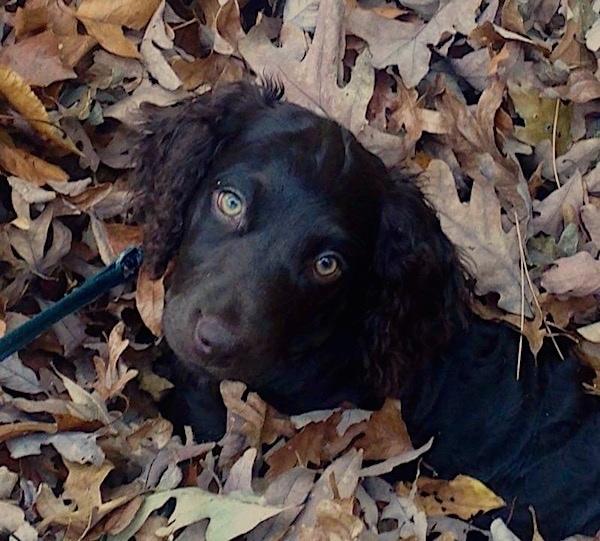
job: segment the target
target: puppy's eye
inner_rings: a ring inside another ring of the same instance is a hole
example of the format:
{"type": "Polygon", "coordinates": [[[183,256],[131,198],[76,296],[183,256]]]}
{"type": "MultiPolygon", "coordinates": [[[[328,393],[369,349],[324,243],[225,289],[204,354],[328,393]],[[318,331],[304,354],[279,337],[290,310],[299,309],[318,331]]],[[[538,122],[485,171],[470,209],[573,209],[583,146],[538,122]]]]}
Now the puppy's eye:
{"type": "Polygon", "coordinates": [[[233,192],[228,190],[224,190],[217,193],[216,204],[219,211],[228,218],[233,218],[237,217],[242,213],[244,205],[240,196],[233,192]]]}
{"type": "Polygon", "coordinates": [[[330,282],[336,280],[341,275],[342,267],[339,257],[333,253],[327,252],[322,254],[315,260],[313,268],[316,278],[321,281],[330,282]]]}

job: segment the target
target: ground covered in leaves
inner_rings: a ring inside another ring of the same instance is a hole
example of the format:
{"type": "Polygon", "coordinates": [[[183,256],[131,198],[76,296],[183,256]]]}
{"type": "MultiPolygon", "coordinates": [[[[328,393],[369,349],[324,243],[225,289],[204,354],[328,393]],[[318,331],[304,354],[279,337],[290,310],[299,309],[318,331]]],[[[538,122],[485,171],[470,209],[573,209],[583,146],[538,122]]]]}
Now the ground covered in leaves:
{"type": "MultiPolygon", "coordinates": [[[[288,99],[341,122],[389,165],[416,175],[439,213],[445,233],[461,248],[476,280],[477,310],[483,317],[506,321],[520,329],[533,352],[555,333],[567,334],[577,341],[582,358],[600,373],[600,331],[597,297],[600,292],[600,143],[599,0],[408,0],[396,1],[288,0],[285,5],[251,0],[5,0],[0,3],[0,97],[0,334],[11,330],[97,272],[125,247],[142,241],[138,227],[131,222],[128,183],[141,102],[165,106],[206,91],[215,84],[262,75],[283,81],[288,99]]],[[[29,541],[36,539],[162,540],[178,533],[178,539],[320,540],[424,539],[428,530],[441,533],[443,540],[464,539],[473,514],[504,504],[477,481],[463,477],[447,482],[420,478],[415,485],[392,487],[380,477],[396,465],[414,459],[426,449],[413,450],[394,400],[377,413],[348,409],[285,419],[237,383],[224,383],[222,391],[231,416],[226,437],[216,446],[173,437],[171,424],[157,416],[154,402],[171,385],[151,372],[151,363],[160,353],[162,284],[141,275],[134,286],[120,286],[81,312],[69,316],[22,351],[0,364],[0,537],[29,541]]],[[[495,539],[512,539],[503,524],[497,521],[488,535],[495,539]]]]}

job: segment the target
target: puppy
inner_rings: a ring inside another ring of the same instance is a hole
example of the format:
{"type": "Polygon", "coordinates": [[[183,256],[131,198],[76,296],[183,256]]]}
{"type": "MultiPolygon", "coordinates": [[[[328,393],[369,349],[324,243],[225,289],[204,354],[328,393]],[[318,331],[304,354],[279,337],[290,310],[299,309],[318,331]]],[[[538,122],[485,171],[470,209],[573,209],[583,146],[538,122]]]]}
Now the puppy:
{"type": "Polygon", "coordinates": [[[561,364],[552,350],[545,351],[538,363],[526,355],[523,378],[515,382],[513,367],[517,354],[517,334],[500,325],[482,322],[469,315],[465,273],[456,252],[419,190],[407,181],[393,179],[380,160],[364,149],[348,131],[331,121],[281,100],[280,89],[237,83],[151,115],[140,149],[136,175],[139,213],[145,229],[146,266],[158,277],[174,257],[174,270],[168,279],[164,323],[166,338],[176,358],[172,376],[177,387],[166,413],[177,424],[191,424],[198,439],[217,439],[224,431],[225,411],[217,390],[221,379],[240,379],[281,412],[292,414],[336,406],[344,400],[366,408],[377,408],[385,396],[402,397],[404,417],[417,444],[435,435],[434,447],[425,460],[442,478],[464,473],[481,479],[512,505],[492,516],[512,517],[509,526],[521,535],[531,532],[530,504],[535,507],[542,534],[549,540],[575,533],[594,534],[600,527],[600,415],[597,401],[581,393],[579,364],[571,358],[561,364]]]}

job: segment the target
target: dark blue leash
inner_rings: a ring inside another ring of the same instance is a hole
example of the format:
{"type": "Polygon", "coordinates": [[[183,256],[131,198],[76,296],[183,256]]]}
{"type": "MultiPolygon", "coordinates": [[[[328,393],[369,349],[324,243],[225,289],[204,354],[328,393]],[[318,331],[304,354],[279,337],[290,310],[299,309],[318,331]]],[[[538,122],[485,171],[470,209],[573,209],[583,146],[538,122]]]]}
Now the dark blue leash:
{"type": "Polygon", "coordinates": [[[50,327],[68,315],[88,304],[110,289],[127,281],[135,275],[143,260],[143,250],[139,247],[130,247],[123,251],[114,262],[50,307],[37,314],[27,321],[0,339],[0,363],[12,354],[22,349],[50,327]]]}

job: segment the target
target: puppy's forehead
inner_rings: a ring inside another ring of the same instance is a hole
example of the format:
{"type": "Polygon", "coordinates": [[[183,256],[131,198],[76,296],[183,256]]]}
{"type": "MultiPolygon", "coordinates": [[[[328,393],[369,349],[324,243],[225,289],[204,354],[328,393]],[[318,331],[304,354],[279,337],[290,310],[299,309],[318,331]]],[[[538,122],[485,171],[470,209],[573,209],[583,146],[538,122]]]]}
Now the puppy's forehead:
{"type": "Polygon", "coordinates": [[[266,183],[274,187],[295,180],[298,188],[328,193],[342,192],[375,195],[381,193],[387,177],[387,172],[379,159],[364,149],[348,131],[333,121],[318,116],[302,108],[286,103],[280,103],[275,107],[258,112],[249,124],[232,138],[223,150],[221,165],[239,163],[249,172],[261,173],[266,183]]]}

